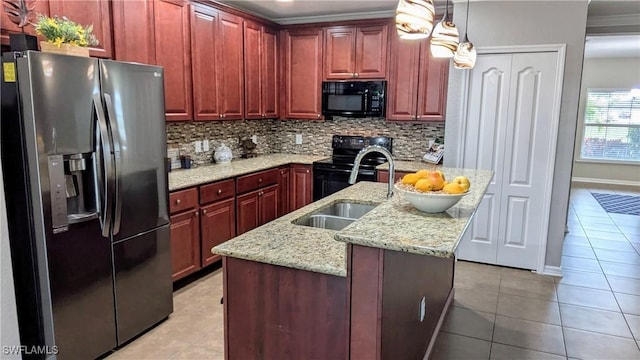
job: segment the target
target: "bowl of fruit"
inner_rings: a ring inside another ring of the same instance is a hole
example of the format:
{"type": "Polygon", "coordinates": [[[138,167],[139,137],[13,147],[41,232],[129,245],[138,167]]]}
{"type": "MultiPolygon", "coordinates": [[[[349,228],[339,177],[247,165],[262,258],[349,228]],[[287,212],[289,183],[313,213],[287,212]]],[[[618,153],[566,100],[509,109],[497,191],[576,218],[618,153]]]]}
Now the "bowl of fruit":
{"type": "Polygon", "coordinates": [[[441,171],[435,171],[421,170],[415,173],[411,173],[407,174],[394,185],[396,192],[403,194],[405,199],[409,202],[417,209],[422,212],[433,213],[443,212],[455,205],[468,193],[470,186],[469,179],[465,176],[457,176],[451,182],[447,182],[444,175],[441,171]]]}

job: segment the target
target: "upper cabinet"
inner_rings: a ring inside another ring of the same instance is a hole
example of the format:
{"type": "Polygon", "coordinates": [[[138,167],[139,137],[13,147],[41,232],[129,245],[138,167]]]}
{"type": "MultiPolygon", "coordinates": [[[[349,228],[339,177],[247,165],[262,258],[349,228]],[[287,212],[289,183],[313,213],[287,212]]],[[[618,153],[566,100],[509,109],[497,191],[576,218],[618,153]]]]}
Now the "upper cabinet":
{"type": "MultiPolygon", "coordinates": [[[[0,23],[2,42],[4,44],[8,44],[9,33],[20,33],[21,29],[16,25],[10,21],[7,13],[5,10],[5,6],[4,1],[0,6],[0,23]]],[[[34,12],[49,16],[49,2],[45,0],[40,0],[35,2],[35,7],[34,12]]],[[[35,35],[35,28],[31,25],[27,25],[25,28],[25,32],[31,35],[35,35]]]]}
{"type": "Polygon", "coordinates": [[[376,25],[374,26],[352,27],[337,26],[325,29],[324,66],[324,79],[329,80],[352,79],[382,79],[386,77],[387,65],[387,39],[388,25],[376,25]]]}
{"type": "Polygon", "coordinates": [[[154,4],[155,56],[156,64],[164,67],[165,103],[166,119],[169,121],[193,119],[192,102],[191,61],[189,22],[189,4],[179,0],[156,0],[154,4]]]}
{"type": "Polygon", "coordinates": [[[219,11],[209,7],[193,5],[191,15],[191,54],[193,62],[193,68],[192,73],[194,97],[194,120],[200,120],[242,119],[244,108],[243,47],[243,22],[242,18],[219,11]]]}
{"type": "Polygon", "coordinates": [[[398,121],[415,121],[436,122],[445,121],[446,96],[449,64],[449,59],[431,58],[429,46],[429,40],[403,40],[394,34],[391,40],[390,74],[387,89],[387,120],[398,121]]]}
{"type": "Polygon", "coordinates": [[[151,64],[156,64],[155,50],[154,11],[154,1],[112,0],[113,35],[114,45],[114,57],[116,60],[151,64]]]}
{"type": "Polygon", "coordinates": [[[285,30],[282,35],[284,64],[283,65],[284,89],[284,117],[294,119],[321,119],[321,96],[322,68],[323,29],[319,28],[285,30]]]}
{"type": "Polygon", "coordinates": [[[244,63],[245,85],[245,118],[249,119],[270,118],[274,118],[278,117],[277,108],[279,87],[277,73],[278,60],[277,43],[277,32],[274,30],[257,23],[249,21],[245,21],[244,32],[244,63]]]}
{"type": "Polygon", "coordinates": [[[73,21],[84,26],[93,25],[93,31],[100,44],[90,48],[90,55],[96,57],[109,58],[113,58],[111,28],[112,30],[110,0],[87,0],[79,1],[57,0],[49,0],[49,12],[51,16],[64,16],[73,21]]]}

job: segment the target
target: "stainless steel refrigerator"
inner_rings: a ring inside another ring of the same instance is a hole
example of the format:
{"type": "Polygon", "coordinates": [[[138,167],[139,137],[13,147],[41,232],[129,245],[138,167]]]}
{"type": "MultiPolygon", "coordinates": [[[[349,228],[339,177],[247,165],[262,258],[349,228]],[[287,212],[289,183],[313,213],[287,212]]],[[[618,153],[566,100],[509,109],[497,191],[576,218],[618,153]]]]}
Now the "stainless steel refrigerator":
{"type": "Polygon", "coordinates": [[[21,342],[29,352],[27,358],[90,359],[98,357],[129,340],[170,315],[173,309],[170,253],[163,76],[163,68],[146,65],[28,51],[3,55],[1,138],[3,169],[21,342]]]}

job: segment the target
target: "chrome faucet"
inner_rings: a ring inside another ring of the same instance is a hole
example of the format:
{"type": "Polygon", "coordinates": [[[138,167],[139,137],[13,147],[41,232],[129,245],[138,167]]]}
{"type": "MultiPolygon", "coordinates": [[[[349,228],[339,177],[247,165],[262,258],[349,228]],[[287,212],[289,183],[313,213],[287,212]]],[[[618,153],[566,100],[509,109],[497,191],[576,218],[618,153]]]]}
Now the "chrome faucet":
{"type": "Polygon", "coordinates": [[[370,145],[360,151],[357,155],[355,159],[353,167],[349,180],[349,184],[355,184],[360,164],[361,161],[366,154],[373,152],[378,152],[384,155],[387,159],[389,163],[389,174],[388,187],[387,200],[393,196],[393,187],[395,172],[395,168],[393,156],[389,150],[383,147],[376,145],[370,145]]]}

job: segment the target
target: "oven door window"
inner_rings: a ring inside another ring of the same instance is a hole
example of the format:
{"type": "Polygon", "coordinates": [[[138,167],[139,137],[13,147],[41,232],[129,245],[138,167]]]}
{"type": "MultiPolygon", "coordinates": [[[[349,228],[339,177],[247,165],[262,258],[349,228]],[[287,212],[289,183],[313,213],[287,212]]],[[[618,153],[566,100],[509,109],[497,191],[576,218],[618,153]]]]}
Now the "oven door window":
{"type": "Polygon", "coordinates": [[[364,110],[364,94],[347,95],[329,94],[327,96],[327,110],[332,111],[341,111],[356,112],[360,112],[364,110]]]}

